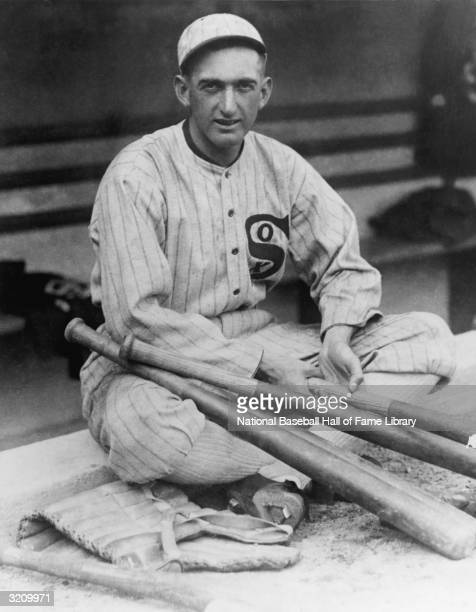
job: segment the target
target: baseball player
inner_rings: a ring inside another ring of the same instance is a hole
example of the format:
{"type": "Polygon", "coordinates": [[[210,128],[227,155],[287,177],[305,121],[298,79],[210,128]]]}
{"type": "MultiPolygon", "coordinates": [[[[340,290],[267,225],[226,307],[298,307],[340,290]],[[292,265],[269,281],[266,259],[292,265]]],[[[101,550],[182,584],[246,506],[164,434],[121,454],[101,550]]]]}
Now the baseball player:
{"type": "MultiPolygon", "coordinates": [[[[126,147],[113,161],[100,184],[89,230],[97,257],[92,276],[92,299],[102,305],[106,321],[101,332],[120,342],[130,332],[147,342],[244,376],[264,378],[273,382],[304,384],[315,375],[346,382],[352,391],[361,383],[401,380],[433,383],[441,377],[450,377],[453,371],[452,336],[444,322],[433,314],[415,313],[383,317],[379,310],[380,274],[360,256],[356,223],[351,210],[310,164],[289,147],[251,130],[259,111],[269,102],[272,80],[266,73],[266,47],[255,26],[233,14],[215,14],[200,18],[185,29],[178,43],[179,72],[174,83],[178,99],[188,112],[187,120],[147,135],[126,147]],[[278,322],[258,305],[283,275],[286,258],[291,257],[321,312],[321,325],[304,326],[278,322]]],[[[111,468],[124,480],[141,483],[155,479],[201,484],[232,482],[276,465],[271,457],[205,419],[191,400],[178,397],[166,389],[128,373],[99,355],[91,354],[81,373],[84,413],[94,437],[107,451],[111,468]]]]}

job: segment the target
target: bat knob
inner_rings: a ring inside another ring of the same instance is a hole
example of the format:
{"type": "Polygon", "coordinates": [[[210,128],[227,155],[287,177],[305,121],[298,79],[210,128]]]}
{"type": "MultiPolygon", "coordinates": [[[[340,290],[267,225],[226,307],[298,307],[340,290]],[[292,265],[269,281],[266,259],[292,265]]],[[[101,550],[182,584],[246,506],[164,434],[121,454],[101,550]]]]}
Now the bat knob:
{"type": "Polygon", "coordinates": [[[65,329],[64,334],[65,339],[69,342],[75,342],[75,335],[76,337],[75,331],[79,325],[84,326],[84,321],[80,318],[76,317],[69,322],[65,329]]]}

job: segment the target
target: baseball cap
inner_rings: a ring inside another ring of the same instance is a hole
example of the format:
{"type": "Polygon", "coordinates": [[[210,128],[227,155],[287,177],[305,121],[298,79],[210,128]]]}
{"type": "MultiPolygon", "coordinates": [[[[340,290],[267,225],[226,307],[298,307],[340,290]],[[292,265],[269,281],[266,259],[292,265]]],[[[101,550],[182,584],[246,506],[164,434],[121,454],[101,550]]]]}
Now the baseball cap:
{"type": "Polygon", "coordinates": [[[222,13],[217,13],[205,16],[198,19],[193,22],[183,31],[178,42],[177,52],[178,56],[178,63],[181,68],[183,63],[193,54],[198,50],[215,41],[228,38],[247,41],[264,54],[266,49],[263,41],[257,29],[248,21],[234,14],[222,13]]]}

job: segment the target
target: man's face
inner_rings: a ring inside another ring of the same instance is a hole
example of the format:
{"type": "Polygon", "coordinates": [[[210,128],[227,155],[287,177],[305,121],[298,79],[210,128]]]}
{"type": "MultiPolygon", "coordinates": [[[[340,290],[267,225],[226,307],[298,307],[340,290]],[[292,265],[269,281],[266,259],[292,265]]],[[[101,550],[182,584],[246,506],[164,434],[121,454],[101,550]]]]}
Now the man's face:
{"type": "Polygon", "coordinates": [[[254,124],[258,111],[266,105],[271,92],[271,79],[265,76],[265,59],[249,47],[229,47],[204,53],[194,64],[189,75],[176,77],[176,92],[179,99],[190,111],[190,128],[192,137],[198,147],[211,158],[225,165],[233,162],[239,152],[244,137],[254,124]]]}

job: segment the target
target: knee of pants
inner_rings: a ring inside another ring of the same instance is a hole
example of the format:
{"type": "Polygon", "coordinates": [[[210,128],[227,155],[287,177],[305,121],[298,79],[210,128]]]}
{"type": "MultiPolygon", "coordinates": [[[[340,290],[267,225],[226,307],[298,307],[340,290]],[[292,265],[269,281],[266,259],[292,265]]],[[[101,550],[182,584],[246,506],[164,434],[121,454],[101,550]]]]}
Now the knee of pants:
{"type": "Polygon", "coordinates": [[[453,375],[456,368],[456,342],[453,334],[444,320],[439,316],[435,314],[426,312],[411,312],[410,316],[417,335],[417,342],[424,344],[427,363],[428,372],[444,377],[449,378],[453,375]]]}
{"type": "Polygon", "coordinates": [[[119,375],[110,385],[106,395],[105,413],[101,435],[101,441],[108,452],[110,468],[122,479],[131,482],[141,483],[162,478],[172,473],[176,465],[186,457],[204,427],[205,419],[190,399],[183,400],[166,389],[132,375],[119,375]]]}
{"type": "Polygon", "coordinates": [[[422,333],[427,335],[430,340],[442,340],[448,342],[453,343],[454,337],[447,323],[438,315],[433,313],[421,311],[415,311],[407,314],[418,326],[422,328],[422,333]]]}

